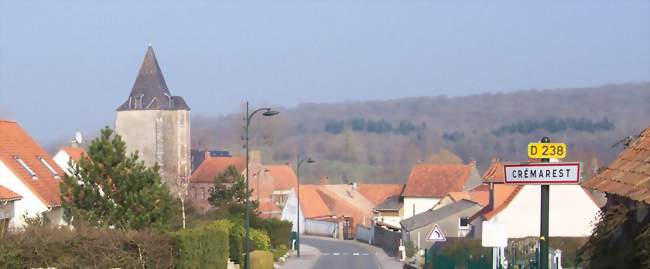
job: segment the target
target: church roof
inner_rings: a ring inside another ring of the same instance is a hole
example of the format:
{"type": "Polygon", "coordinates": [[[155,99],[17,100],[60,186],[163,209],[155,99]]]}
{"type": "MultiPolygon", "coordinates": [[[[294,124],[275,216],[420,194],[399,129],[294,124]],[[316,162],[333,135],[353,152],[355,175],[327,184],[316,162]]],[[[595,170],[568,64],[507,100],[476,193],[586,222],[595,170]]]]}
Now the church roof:
{"type": "Polygon", "coordinates": [[[172,96],[167,86],[154,52],[153,48],[149,46],[131,92],[127,100],[117,109],[118,111],[131,110],[188,110],[190,109],[181,96],[172,96]]]}

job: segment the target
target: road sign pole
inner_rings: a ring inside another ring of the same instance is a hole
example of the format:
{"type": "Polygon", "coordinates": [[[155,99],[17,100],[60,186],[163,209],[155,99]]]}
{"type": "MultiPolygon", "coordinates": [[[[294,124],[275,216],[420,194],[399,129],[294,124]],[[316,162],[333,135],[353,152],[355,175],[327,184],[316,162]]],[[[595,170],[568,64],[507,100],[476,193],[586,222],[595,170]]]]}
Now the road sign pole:
{"type": "MultiPolygon", "coordinates": [[[[549,196],[550,190],[549,185],[541,185],[541,212],[540,233],[539,246],[540,244],[539,267],[541,269],[549,269],[548,259],[548,255],[549,227],[549,196]]],[[[547,137],[543,137],[541,143],[550,143],[550,139],[547,137]]],[[[549,159],[542,159],[542,162],[549,162],[549,159]]]]}

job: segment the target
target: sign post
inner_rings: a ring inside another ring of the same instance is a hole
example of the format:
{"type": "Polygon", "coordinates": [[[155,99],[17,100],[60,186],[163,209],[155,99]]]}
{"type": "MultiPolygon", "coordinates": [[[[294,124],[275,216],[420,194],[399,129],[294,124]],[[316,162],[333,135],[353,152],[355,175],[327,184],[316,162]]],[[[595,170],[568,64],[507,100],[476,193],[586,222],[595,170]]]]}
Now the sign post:
{"type": "Polygon", "coordinates": [[[549,254],[548,250],[549,246],[549,203],[550,189],[549,185],[554,184],[579,184],[580,178],[580,163],[576,162],[556,163],[550,163],[550,158],[559,159],[566,158],[567,150],[566,144],[562,143],[552,143],[548,137],[543,137],[539,143],[529,143],[528,148],[528,158],[541,159],[541,163],[504,164],[505,183],[516,184],[537,184],[541,185],[541,196],[540,225],[538,268],[545,269],[549,269],[549,254]]]}
{"type": "MultiPolygon", "coordinates": [[[[550,189],[549,185],[541,185],[541,212],[540,235],[540,240],[539,238],[540,246],[540,257],[539,261],[540,269],[549,269],[548,259],[548,255],[549,225],[549,203],[550,189]]],[[[547,137],[543,137],[541,141],[543,143],[550,143],[550,139],[547,137]]],[[[546,158],[542,158],[542,163],[548,163],[550,159],[546,158]]],[[[563,152],[566,154],[566,151],[563,152]]],[[[579,174],[578,177],[579,180],[579,174]]]]}

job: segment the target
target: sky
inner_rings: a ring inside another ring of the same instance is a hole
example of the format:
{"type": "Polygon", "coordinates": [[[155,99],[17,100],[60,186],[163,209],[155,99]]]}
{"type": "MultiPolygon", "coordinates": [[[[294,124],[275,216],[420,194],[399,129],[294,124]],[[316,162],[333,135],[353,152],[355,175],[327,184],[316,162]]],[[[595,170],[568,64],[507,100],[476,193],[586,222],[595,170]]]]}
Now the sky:
{"type": "Polygon", "coordinates": [[[387,1],[383,0],[207,1],[21,1],[0,0],[0,115],[17,121],[38,140],[45,143],[73,136],[75,131],[94,132],[106,125],[113,126],[117,108],[128,96],[149,43],[153,46],[172,95],[184,96],[194,115],[216,116],[240,111],[242,102],[250,101],[253,106],[266,105],[290,107],[305,103],[383,100],[404,97],[447,95],[452,96],[531,89],[586,87],[614,83],[650,81],[650,1],[546,1],[535,3],[527,1],[387,1]]]}

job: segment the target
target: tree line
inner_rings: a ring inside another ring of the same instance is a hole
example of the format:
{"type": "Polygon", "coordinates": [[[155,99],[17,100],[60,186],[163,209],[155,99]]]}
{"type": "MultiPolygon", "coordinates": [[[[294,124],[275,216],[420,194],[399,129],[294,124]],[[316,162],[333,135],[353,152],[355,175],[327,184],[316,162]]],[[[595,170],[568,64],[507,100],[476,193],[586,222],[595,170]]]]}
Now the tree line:
{"type": "Polygon", "coordinates": [[[540,130],[547,131],[551,133],[563,132],[566,131],[571,130],[594,133],[595,132],[613,130],[615,127],[614,123],[606,117],[600,120],[595,121],[591,119],[581,118],[571,118],[573,117],[566,118],[548,117],[542,120],[526,120],[518,121],[508,125],[504,125],[492,131],[494,135],[499,136],[518,133],[519,134],[529,134],[535,131],[540,130]]]}
{"type": "Polygon", "coordinates": [[[334,135],[342,133],[346,128],[355,132],[360,132],[380,134],[393,133],[403,135],[407,135],[413,132],[420,131],[426,129],[426,123],[422,122],[419,126],[409,121],[401,120],[396,124],[394,126],[391,122],[384,119],[376,120],[367,119],[358,117],[348,120],[327,120],[324,125],[324,131],[334,135]]]}

